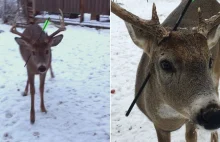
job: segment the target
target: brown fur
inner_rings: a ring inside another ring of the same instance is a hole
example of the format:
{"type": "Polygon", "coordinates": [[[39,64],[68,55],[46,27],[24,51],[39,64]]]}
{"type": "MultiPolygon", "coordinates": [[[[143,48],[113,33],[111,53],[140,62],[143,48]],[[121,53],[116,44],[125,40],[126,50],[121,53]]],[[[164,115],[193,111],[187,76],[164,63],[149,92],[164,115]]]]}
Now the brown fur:
{"type": "MultiPolygon", "coordinates": [[[[195,113],[193,103],[199,99],[201,95],[204,97],[204,103],[200,104],[206,106],[209,104],[220,104],[216,96],[218,94],[217,90],[219,77],[220,77],[220,69],[219,42],[209,51],[207,40],[202,34],[197,33],[176,31],[171,33],[169,38],[165,39],[158,45],[154,38],[147,33],[147,31],[141,30],[133,25],[126,23],[130,35],[135,44],[144,50],[144,52],[140,61],[137,72],[135,90],[135,94],[139,90],[148,72],[146,71],[150,69],[151,76],[149,80],[137,102],[139,108],[154,124],[157,134],[159,142],[170,142],[170,132],[177,130],[184,124],[186,123],[186,138],[187,142],[197,142],[196,125],[197,123],[196,116],[198,112],[195,113]],[[174,65],[176,72],[171,74],[163,71],[160,66],[160,61],[164,59],[170,61],[174,65]],[[166,109],[166,105],[168,113],[172,113],[166,118],[163,113],[159,113],[160,109],[166,109]],[[213,67],[208,67],[212,56],[214,60],[213,67]],[[206,102],[205,97],[211,99],[206,102]]],[[[216,14],[220,11],[220,4],[215,0],[196,0],[191,5],[180,25],[180,27],[186,28],[191,28],[197,26],[198,22],[197,8],[200,7],[203,12],[204,18],[208,18],[216,14]]],[[[175,23],[188,0],[183,0],[179,6],[171,13],[162,25],[166,27],[173,27],[175,23]]],[[[217,142],[217,133],[212,133],[211,140],[217,142]]],[[[215,28],[209,32],[208,38],[215,33],[215,28]]]]}
{"type": "Polygon", "coordinates": [[[20,52],[23,59],[26,62],[30,56],[29,62],[28,60],[27,65],[27,74],[28,76],[26,85],[24,93],[25,97],[27,95],[29,87],[30,85],[31,103],[30,119],[31,123],[35,123],[35,106],[34,108],[35,88],[34,83],[35,75],[39,74],[40,78],[40,96],[41,100],[40,107],[42,112],[47,112],[44,103],[44,87],[47,70],[50,68],[51,70],[51,76],[54,77],[51,65],[51,60],[52,56],[51,49],[52,46],[55,46],[60,43],[63,37],[63,35],[59,35],[55,37],[50,37],[44,32],[42,32],[42,28],[38,25],[31,25],[25,29],[23,33],[23,34],[17,32],[14,28],[14,25],[12,28],[12,32],[21,36],[21,38],[15,38],[16,42],[19,44],[20,48],[20,52]],[[44,66],[45,71],[40,71],[40,66],[44,66]]]}

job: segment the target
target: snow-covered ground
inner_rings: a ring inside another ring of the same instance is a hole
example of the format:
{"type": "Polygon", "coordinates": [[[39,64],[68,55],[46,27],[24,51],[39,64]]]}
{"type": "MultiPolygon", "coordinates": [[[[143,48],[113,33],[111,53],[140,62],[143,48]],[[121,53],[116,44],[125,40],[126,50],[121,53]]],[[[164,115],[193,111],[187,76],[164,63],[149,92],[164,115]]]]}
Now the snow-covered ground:
{"type": "MultiPolygon", "coordinates": [[[[53,56],[52,66],[56,77],[52,80],[48,71],[45,88],[45,105],[47,110],[47,114],[40,112],[39,77],[35,76],[35,87],[36,93],[35,102],[35,112],[36,120],[34,125],[31,125],[29,120],[30,110],[30,94],[24,98],[21,94],[24,90],[26,82],[26,68],[24,68],[24,62],[20,55],[18,46],[14,39],[15,36],[9,32],[10,26],[0,24],[0,30],[6,31],[0,34],[0,120],[0,141],[3,142],[90,142],[108,142],[110,138],[109,134],[110,130],[109,121],[110,117],[109,112],[110,108],[109,87],[109,68],[109,56],[110,30],[97,30],[94,28],[88,28],[77,26],[67,26],[67,30],[63,32],[64,38],[62,42],[57,46],[52,48],[53,56]]],[[[55,26],[50,26],[45,30],[50,33],[56,30],[55,26]]]]}
{"type": "MultiPolygon", "coordinates": [[[[140,110],[135,105],[128,118],[124,115],[133,100],[134,96],[134,88],[136,75],[136,71],[142,54],[142,50],[137,47],[132,41],[125,26],[124,22],[112,13],[111,16],[111,89],[115,89],[115,94],[111,94],[111,142],[157,142],[156,132],[152,123],[148,120],[146,116],[142,114],[140,110]]],[[[161,23],[168,15],[180,2],[180,0],[148,0],[149,2],[146,0],[116,0],[124,5],[120,5],[125,8],[129,11],[145,19],[151,19],[152,3],[155,2],[161,23]]],[[[185,128],[184,126],[177,131],[173,132],[171,135],[172,142],[185,142],[185,128]]],[[[202,131],[198,131],[198,142],[206,142],[210,141],[210,136],[208,132],[202,131]]]]}

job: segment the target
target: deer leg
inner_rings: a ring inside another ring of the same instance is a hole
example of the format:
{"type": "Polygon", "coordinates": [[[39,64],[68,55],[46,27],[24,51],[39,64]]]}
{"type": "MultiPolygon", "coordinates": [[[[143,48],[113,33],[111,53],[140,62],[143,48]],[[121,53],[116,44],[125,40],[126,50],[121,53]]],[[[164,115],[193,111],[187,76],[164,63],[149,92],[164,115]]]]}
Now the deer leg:
{"type": "Polygon", "coordinates": [[[171,138],[170,132],[168,131],[161,130],[161,129],[154,125],[157,133],[158,141],[159,142],[170,142],[171,141],[170,136],[171,138]]]}
{"type": "Polygon", "coordinates": [[[26,88],[25,86],[25,91],[23,92],[23,96],[27,96],[28,94],[29,81],[27,78],[26,88]]]}
{"type": "Polygon", "coordinates": [[[52,63],[50,66],[50,70],[51,78],[54,78],[54,74],[52,68],[52,63]]]}
{"type": "Polygon", "coordinates": [[[34,80],[34,74],[28,73],[28,78],[30,86],[31,100],[31,105],[30,118],[30,122],[33,124],[35,121],[35,115],[34,100],[35,93],[34,80]]]}
{"type": "Polygon", "coordinates": [[[40,91],[41,101],[40,105],[41,111],[46,113],[47,112],[44,105],[44,89],[45,81],[46,73],[44,74],[40,74],[40,91]]]}
{"type": "Polygon", "coordinates": [[[211,135],[211,142],[218,142],[218,133],[216,132],[212,132],[211,135]]]}
{"type": "Polygon", "coordinates": [[[54,75],[52,67],[52,53],[49,55],[51,55],[50,58],[51,62],[50,60],[50,70],[51,78],[54,78],[54,75]]]}
{"type": "Polygon", "coordinates": [[[196,128],[192,123],[188,122],[186,124],[186,131],[185,136],[186,142],[197,142],[197,135],[196,128]]]}

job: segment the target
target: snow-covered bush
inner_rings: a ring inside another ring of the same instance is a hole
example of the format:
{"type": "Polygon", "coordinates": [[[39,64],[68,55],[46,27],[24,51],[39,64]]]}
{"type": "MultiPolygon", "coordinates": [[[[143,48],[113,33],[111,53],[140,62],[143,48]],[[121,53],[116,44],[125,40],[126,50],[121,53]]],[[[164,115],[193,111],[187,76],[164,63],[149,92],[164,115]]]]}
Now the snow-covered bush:
{"type": "Polygon", "coordinates": [[[4,23],[12,24],[14,20],[18,7],[17,6],[17,0],[0,0],[0,16],[3,20],[4,23]]]}

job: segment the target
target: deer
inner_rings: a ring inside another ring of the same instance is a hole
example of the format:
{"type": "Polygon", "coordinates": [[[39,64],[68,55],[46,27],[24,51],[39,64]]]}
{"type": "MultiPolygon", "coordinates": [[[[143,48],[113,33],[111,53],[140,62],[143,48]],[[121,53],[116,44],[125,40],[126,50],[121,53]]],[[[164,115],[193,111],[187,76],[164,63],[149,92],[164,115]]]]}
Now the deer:
{"type": "Polygon", "coordinates": [[[168,16],[162,24],[160,23],[155,4],[153,4],[152,13],[152,18],[148,20],[143,19],[121,7],[115,3],[111,1],[111,9],[114,14],[124,21],[131,39],[136,46],[143,50],[136,74],[135,94],[137,94],[148,74],[151,74],[148,81],[136,103],[140,111],[153,123],[157,136],[159,142],[171,142],[171,132],[178,130],[185,124],[186,129],[185,138],[187,142],[197,142],[197,130],[200,129],[211,131],[211,142],[218,142],[218,136],[217,130],[220,126],[220,104],[218,96],[218,89],[220,73],[220,48],[219,44],[220,30],[220,4],[215,0],[197,0],[192,3],[182,20],[181,24],[177,30],[172,30],[182,11],[188,0],[182,0],[178,7],[168,16]]]}
{"type": "Polygon", "coordinates": [[[15,42],[19,45],[20,53],[24,61],[27,61],[26,65],[27,73],[27,80],[24,95],[27,95],[28,91],[28,87],[30,86],[31,102],[30,116],[30,120],[31,124],[35,124],[35,109],[34,105],[35,91],[34,81],[35,79],[35,75],[39,75],[40,81],[40,104],[41,112],[47,113],[47,111],[44,104],[44,92],[45,80],[48,69],[50,69],[51,73],[51,76],[54,77],[52,69],[51,62],[52,56],[51,47],[57,46],[62,40],[63,38],[63,34],[57,35],[61,32],[66,30],[62,11],[60,9],[61,16],[60,21],[60,25],[56,31],[49,35],[37,24],[29,25],[22,33],[16,30],[16,24],[13,25],[10,31],[14,34],[15,34],[21,37],[15,37],[15,42]]]}

